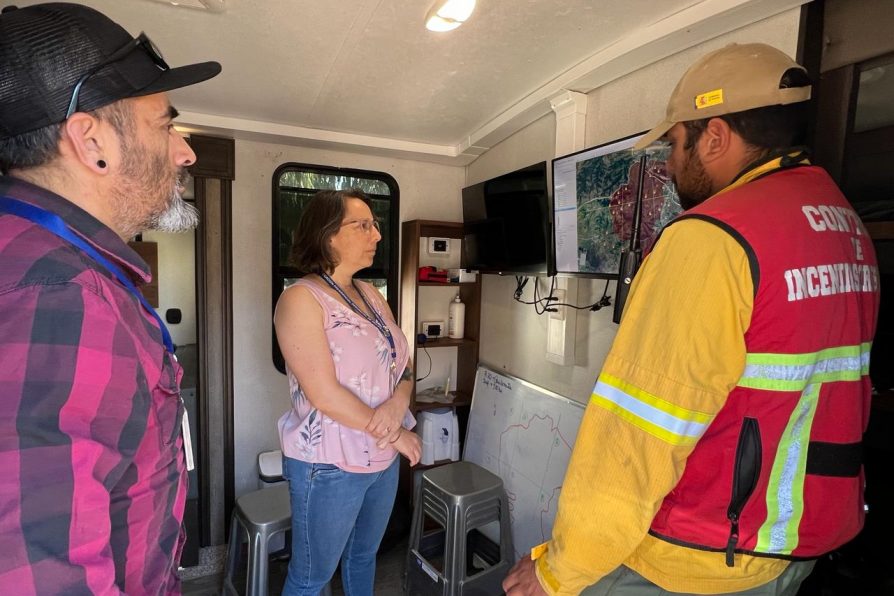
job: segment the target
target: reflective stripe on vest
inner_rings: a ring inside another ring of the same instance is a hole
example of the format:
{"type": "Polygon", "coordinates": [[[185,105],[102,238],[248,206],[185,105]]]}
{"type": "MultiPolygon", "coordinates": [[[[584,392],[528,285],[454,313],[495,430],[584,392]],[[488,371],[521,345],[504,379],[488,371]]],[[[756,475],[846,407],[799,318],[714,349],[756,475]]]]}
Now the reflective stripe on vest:
{"type": "Polygon", "coordinates": [[[600,374],[591,396],[591,402],[609,411],[644,431],[672,445],[694,445],[707,429],[714,416],[680,407],[642,390],[611,375],[600,374]]]}
{"type": "Polygon", "coordinates": [[[747,354],[746,366],[738,385],[747,388],[786,392],[800,391],[801,395],[790,416],[778,446],[771,471],[766,496],[767,518],[759,529],[755,551],[789,556],[797,547],[799,539],[798,530],[803,512],[803,496],[806,465],[812,425],[822,384],[826,382],[856,382],[868,373],[869,359],[871,344],[867,342],[859,345],[838,347],[805,354],[747,354]]]}
{"type": "Polygon", "coordinates": [[[809,384],[838,381],[857,381],[868,373],[871,343],[866,342],[860,345],[837,347],[806,354],[747,354],[745,370],[737,385],[747,388],[791,392],[804,391],[809,384]]]}

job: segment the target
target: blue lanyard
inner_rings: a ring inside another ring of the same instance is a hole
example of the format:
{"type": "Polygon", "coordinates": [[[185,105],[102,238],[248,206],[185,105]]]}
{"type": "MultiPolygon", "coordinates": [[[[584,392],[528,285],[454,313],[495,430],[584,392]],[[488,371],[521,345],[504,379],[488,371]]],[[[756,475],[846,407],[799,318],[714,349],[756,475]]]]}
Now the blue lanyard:
{"type": "Polygon", "coordinates": [[[140,301],[143,306],[156,320],[161,331],[165,347],[169,353],[174,354],[174,346],[169,332],[159,315],[127,276],[120,269],[105,258],[92,246],[71,230],[59,216],[42,209],[21,201],[7,197],[0,197],[0,213],[7,213],[24,218],[42,227],[50,232],[76,246],[111,273],[140,301]]]}
{"type": "Polygon", "coordinates": [[[333,289],[342,297],[352,310],[376,327],[388,342],[390,347],[392,360],[391,367],[393,371],[396,367],[396,353],[395,342],[389,329],[377,310],[373,308],[367,300],[364,294],[356,285],[352,278],[352,284],[355,290],[360,296],[364,304],[374,317],[369,316],[352,301],[347,295],[331,278],[327,273],[321,272],[320,277],[333,289]]]}

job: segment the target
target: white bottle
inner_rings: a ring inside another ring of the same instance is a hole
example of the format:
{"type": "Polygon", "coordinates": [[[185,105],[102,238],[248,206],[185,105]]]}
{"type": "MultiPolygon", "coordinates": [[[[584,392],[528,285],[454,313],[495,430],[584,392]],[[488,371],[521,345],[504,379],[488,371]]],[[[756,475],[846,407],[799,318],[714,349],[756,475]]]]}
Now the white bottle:
{"type": "Polygon", "coordinates": [[[461,301],[458,293],[454,300],[450,304],[449,308],[448,327],[448,337],[456,339],[464,338],[464,331],[465,306],[461,301]]]}

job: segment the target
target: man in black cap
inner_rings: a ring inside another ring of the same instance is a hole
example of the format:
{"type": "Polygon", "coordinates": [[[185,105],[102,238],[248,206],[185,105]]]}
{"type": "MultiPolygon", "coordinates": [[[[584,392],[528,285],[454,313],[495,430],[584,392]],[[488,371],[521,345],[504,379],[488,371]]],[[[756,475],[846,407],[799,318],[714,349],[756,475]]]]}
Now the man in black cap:
{"type": "Polygon", "coordinates": [[[125,241],[147,228],[178,232],[196,225],[196,213],[181,200],[184,170],[196,156],[172,125],[177,114],[164,92],[209,79],[221,71],[214,61],[171,69],[144,33],[135,38],[98,11],[76,4],[48,3],[17,9],[7,6],[0,15],[0,180],[0,465],[0,592],[20,594],[179,594],[177,570],[183,538],[181,527],[186,491],[186,465],[191,452],[181,433],[183,405],[179,395],[180,370],[168,331],[137,289],[151,277],[147,266],[125,241]]]}

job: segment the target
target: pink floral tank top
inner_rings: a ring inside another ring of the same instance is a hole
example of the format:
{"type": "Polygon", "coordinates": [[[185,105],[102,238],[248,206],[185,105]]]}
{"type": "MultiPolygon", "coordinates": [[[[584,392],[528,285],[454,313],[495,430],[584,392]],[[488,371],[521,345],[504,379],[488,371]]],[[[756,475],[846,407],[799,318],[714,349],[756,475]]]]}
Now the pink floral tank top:
{"type": "MultiPolygon", "coordinates": [[[[407,340],[389,312],[379,310],[379,302],[369,295],[375,290],[360,281],[357,286],[388,326],[394,339],[396,351],[396,367],[392,370],[391,345],[374,325],[310,281],[302,279],[295,283],[310,291],[322,308],[324,315],[324,329],[328,340],[338,382],[369,406],[374,408],[390,398],[397,381],[407,364],[409,355],[407,340]]],[[[294,375],[287,367],[292,407],[278,420],[278,425],[282,450],[286,456],[311,463],[329,463],[351,472],[378,472],[388,467],[398,453],[391,447],[378,449],[375,438],[363,431],[344,426],[321,413],[308,400],[294,375]]],[[[409,411],[404,418],[404,427],[410,429],[416,424],[409,411]]]]}

